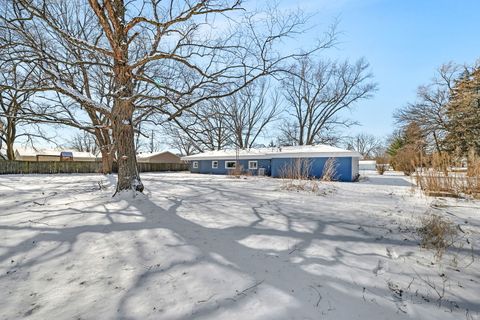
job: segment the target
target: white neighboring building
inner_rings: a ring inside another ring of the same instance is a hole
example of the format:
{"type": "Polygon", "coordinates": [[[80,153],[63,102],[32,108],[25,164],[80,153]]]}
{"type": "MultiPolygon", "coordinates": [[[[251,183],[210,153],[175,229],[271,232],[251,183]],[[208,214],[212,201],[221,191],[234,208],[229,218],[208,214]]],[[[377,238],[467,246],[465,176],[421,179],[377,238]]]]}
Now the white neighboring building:
{"type": "Polygon", "coordinates": [[[359,170],[376,170],[376,161],[374,160],[360,160],[359,163],[359,170]]]}
{"type": "Polygon", "coordinates": [[[89,152],[81,152],[69,150],[58,150],[44,149],[22,148],[15,148],[15,160],[24,161],[61,161],[61,157],[62,153],[67,154],[71,154],[73,158],[73,161],[97,161],[101,160],[101,156],[97,156],[89,152]]]}
{"type": "Polygon", "coordinates": [[[161,151],[163,152],[147,153],[141,153],[137,154],[137,162],[142,163],[183,163],[183,162],[179,156],[169,151],[161,151]]]}

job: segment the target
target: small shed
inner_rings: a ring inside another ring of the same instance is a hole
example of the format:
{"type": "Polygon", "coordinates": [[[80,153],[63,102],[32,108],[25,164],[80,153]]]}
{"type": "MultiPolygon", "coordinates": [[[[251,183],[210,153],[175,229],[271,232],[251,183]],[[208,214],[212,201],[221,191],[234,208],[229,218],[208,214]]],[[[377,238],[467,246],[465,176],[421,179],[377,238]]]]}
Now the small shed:
{"type": "Polygon", "coordinates": [[[189,156],[181,157],[182,160],[188,161],[191,173],[224,174],[228,174],[234,170],[237,170],[254,175],[260,175],[264,174],[274,177],[281,177],[284,169],[289,166],[293,166],[296,161],[303,160],[303,165],[308,165],[308,176],[315,178],[319,178],[323,176],[324,171],[326,164],[329,159],[334,159],[336,167],[336,173],[334,179],[341,181],[355,181],[358,177],[359,172],[358,163],[361,157],[359,153],[326,145],[312,145],[308,146],[281,147],[238,150],[226,150],[212,151],[189,156]]]}
{"type": "Polygon", "coordinates": [[[169,151],[161,151],[163,152],[149,153],[141,153],[137,154],[137,161],[141,163],[183,163],[183,162],[179,156],[169,151]]]}

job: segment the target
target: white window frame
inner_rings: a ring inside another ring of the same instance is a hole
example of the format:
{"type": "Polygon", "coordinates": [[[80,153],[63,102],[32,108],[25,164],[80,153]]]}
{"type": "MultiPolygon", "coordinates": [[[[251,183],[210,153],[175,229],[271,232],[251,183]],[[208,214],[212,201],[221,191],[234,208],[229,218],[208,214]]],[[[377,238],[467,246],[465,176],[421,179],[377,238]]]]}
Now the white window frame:
{"type": "Polygon", "coordinates": [[[212,169],[218,169],[218,164],[220,163],[216,160],[215,160],[213,161],[212,162],[212,169]]]}
{"type": "Polygon", "coordinates": [[[192,164],[192,168],[194,169],[198,169],[199,165],[198,161],[193,161],[192,164]]]}
{"type": "Polygon", "coordinates": [[[259,169],[258,168],[258,161],[248,161],[248,169],[253,170],[259,169]],[[254,167],[250,164],[255,164],[254,167]]]}
{"type": "Polygon", "coordinates": [[[225,168],[228,169],[236,169],[236,161],[225,161],[225,168]],[[228,163],[233,163],[234,165],[233,167],[229,167],[228,164],[228,163]]]}

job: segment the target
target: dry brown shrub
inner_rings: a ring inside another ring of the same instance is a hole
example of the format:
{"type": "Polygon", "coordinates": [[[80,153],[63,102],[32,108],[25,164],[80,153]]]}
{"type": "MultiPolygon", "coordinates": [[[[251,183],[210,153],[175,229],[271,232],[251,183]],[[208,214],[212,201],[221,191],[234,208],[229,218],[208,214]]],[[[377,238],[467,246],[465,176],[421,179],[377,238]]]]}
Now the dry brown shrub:
{"type": "Polygon", "coordinates": [[[376,170],[378,174],[382,175],[387,171],[388,165],[386,164],[377,164],[376,166],[376,170]]]}
{"type": "Polygon", "coordinates": [[[417,164],[421,162],[419,158],[419,154],[418,153],[413,146],[409,146],[407,145],[399,150],[392,160],[392,163],[396,171],[402,171],[405,175],[410,176],[416,169],[417,164]]]}
{"type": "Polygon", "coordinates": [[[228,169],[228,175],[235,178],[240,178],[240,177],[243,172],[243,166],[236,162],[236,164],[235,168],[228,169]]]}
{"type": "Polygon", "coordinates": [[[449,196],[458,197],[468,195],[476,198],[480,198],[480,162],[474,157],[469,160],[468,172],[466,174],[451,169],[456,167],[457,163],[447,154],[433,154],[431,164],[432,168],[422,172],[417,172],[416,177],[417,185],[429,195],[434,196],[449,196]]]}
{"type": "Polygon", "coordinates": [[[376,170],[378,174],[383,175],[389,168],[389,163],[390,161],[388,157],[386,156],[379,156],[375,158],[376,164],[376,170]]]}
{"type": "Polygon", "coordinates": [[[440,259],[448,248],[453,245],[458,234],[458,230],[453,222],[437,214],[429,214],[421,218],[421,227],[417,231],[421,238],[421,243],[422,247],[435,250],[435,257],[440,259]]]}

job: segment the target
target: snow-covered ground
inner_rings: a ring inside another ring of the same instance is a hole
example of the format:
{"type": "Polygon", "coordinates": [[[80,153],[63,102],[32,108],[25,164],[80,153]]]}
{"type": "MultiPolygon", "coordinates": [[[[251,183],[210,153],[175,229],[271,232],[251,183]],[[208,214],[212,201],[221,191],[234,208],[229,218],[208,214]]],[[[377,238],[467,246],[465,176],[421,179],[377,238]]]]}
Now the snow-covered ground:
{"type": "Polygon", "coordinates": [[[357,183],[322,183],[316,193],[286,191],[281,189],[281,180],[251,177],[245,179],[181,173],[142,174],[147,194],[134,197],[123,195],[113,198],[112,179],[99,175],[0,175],[0,319],[355,319],[480,319],[480,203],[466,200],[426,198],[413,188],[409,180],[401,176],[370,176],[357,183]],[[416,231],[420,218],[428,212],[440,213],[455,222],[461,231],[455,245],[438,263],[432,251],[420,248],[416,231]]]}

